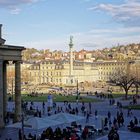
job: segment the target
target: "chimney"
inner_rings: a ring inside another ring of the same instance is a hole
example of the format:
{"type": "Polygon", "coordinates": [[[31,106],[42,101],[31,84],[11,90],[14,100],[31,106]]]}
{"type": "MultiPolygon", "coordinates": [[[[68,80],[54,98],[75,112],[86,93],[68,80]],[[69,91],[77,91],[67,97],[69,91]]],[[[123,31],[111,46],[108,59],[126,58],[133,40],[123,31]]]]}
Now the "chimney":
{"type": "Polygon", "coordinates": [[[4,44],[6,40],[5,41],[2,37],[2,24],[0,24],[0,45],[3,45],[4,44]]]}

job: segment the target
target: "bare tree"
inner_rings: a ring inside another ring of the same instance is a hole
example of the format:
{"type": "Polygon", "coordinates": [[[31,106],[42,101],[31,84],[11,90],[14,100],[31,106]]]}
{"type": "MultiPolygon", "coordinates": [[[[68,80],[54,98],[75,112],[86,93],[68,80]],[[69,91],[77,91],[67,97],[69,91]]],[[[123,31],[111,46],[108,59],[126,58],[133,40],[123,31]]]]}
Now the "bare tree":
{"type": "Polygon", "coordinates": [[[140,75],[140,71],[139,70],[140,69],[139,67],[140,67],[140,65],[137,67],[137,65],[135,66],[135,68],[133,68],[132,74],[135,77],[134,85],[136,90],[136,94],[138,94],[139,91],[139,87],[140,87],[140,78],[139,75],[140,75]],[[139,68],[139,69],[138,68],[139,68]]]}
{"type": "Polygon", "coordinates": [[[140,85],[140,60],[135,60],[137,61],[131,61],[131,65],[132,63],[131,68],[129,72],[131,76],[132,75],[134,77],[135,77],[134,83],[133,84],[135,87],[136,94],[138,94],[140,85]]]}
{"type": "Polygon", "coordinates": [[[129,74],[129,76],[127,72],[124,72],[120,70],[116,71],[115,73],[110,76],[110,82],[118,86],[119,86],[124,89],[125,93],[125,97],[127,100],[128,92],[129,90],[134,83],[135,81],[135,77],[129,74]]]}
{"type": "Polygon", "coordinates": [[[140,85],[140,79],[138,79],[136,78],[134,82],[135,90],[136,88],[136,94],[138,94],[140,85]]]}
{"type": "Polygon", "coordinates": [[[30,82],[30,77],[28,71],[26,69],[21,72],[21,77],[22,83],[27,84],[28,84],[29,80],[30,82]]]}

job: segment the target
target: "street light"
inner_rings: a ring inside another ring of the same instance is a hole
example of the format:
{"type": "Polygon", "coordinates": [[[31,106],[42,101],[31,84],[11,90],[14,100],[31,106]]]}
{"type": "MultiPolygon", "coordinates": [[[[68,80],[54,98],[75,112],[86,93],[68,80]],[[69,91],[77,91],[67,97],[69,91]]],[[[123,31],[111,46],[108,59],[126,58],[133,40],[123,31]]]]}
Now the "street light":
{"type": "Polygon", "coordinates": [[[77,81],[77,94],[76,99],[78,103],[79,97],[79,91],[78,82],[78,78],[77,81]]]}
{"type": "Polygon", "coordinates": [[[13,86],[14,82],[14,79],[12,77],[12,90],[11,88],[12,92],[11,90],[12,94],[12,101],[14,100],[14,96],[13,93],[14,95],[13,90],[14,84],[13,86]]]}

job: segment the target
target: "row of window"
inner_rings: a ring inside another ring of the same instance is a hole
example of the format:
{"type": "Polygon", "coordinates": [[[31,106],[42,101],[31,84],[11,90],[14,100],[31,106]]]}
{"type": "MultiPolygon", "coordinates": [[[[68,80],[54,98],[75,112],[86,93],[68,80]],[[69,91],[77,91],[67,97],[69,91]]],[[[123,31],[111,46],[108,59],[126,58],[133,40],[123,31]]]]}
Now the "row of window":
{"type": "MultiPolygon", "coordinates": [[[[33,72],[35,73],[30,72],[30,76],[42,76],[40,75],[44,76],[47,75],[45,76],[50,76],[48,75],[53,76],[53,72],[45,72],[47,73],[43,72],[41,73],[37,72],[33,72]]],[[[61,76],[61,72],[55,72],[56,77],[57,76],[61,76]]]]}
{"type": "Polygon", "coordinates": [[[41,82],[41,83],[45,83],[52,82],[61,83],[63,81],[61,79],[57,79],[49,78],[42,77],[41,82]]]}
{"type": "Polygon", "coordinates": [[[110,75],[115,74],[115,72],[99,72],[99,75],[110,75]]]}
{"type": "Polygon", "coordinates": [[[115,65],[120,66],[118,65],[122,66],[126,64],[127,63],[100,63],[102,64],[98,64],[96,65],[103,66],[101,65],[106,66],[117,66],[115,65]]]}
{"type": "Polygon", "coordinates": [[[115,66],[117,67],[99,67],[99,69],[108,70],[121,69],[125,69],[124,65],[123,67],[115,66]]]}

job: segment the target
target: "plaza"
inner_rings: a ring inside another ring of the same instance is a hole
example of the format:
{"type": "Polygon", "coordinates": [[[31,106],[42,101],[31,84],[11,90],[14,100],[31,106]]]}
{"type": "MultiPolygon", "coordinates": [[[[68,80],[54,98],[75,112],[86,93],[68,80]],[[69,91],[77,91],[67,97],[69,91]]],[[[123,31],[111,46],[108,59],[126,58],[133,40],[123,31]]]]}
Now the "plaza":
{"type": "MultiPolygon", "coordinates": [[[[28,139],[33,140],[43,140],[49,137],[46,133],[44,137],[45,130],[47,133],[47,129],[51,129],[54,133],[58,128],[61,133],[62,130],[61,136],[59,133],[59,137],[53,133],[51,140],[55,139],[60,140],[64,137],[62,134],[65,130],[68,131],[69,139],[75,136],[77,140],[85,139],[90,140],[95,139],[100,140],[104,140],[108,139],[108,134],[112,127],[119,130],[118,133],[120,135],[120,139],[132,139],[139,140],[140,135],[138,132],[137,134],[129,131],[127,127],[130,121],[137,117],[138,123],[137,121],[139,127],[140,115],[140,112],[136,110],[132,110],[133,114],[130,116],[128,116],[128,110],[121,107],[123,106],[129,105],[130,100],[126,101],[120,97],[114,99],[112,93],[112,97],[109,97],[110,94],[108,93],[98,96],[93,92],[95,94],[88,94],[87,95],[88,91],[84,92],[87,94],[79,95],[78,80],[74,76],[73,60],[72,49],[73,46],[72,37],[70,37],[70,42],[69,46],[70,50],[69,67],[68,77],[65,80],[70,87],[77,84],[77,89],[72,88],[73,92],[75,89],[76,95],[70,94],[64,96],[66,96],[65,100],[58,101],[53,104],[47,100],[48,99],[42,100],[44,102],[38,102],[31,100],[25,100],[29,98],[22,99],[21,92],[21,79],[20,64],[22,60],[21,52],[26,48],[19,46],[5,45],[5,40],[0,36],[0,68],[0,89],[1,97],[0,106],[1,110],[0,115],[0,140],[24,140],[28,139]],[[15,100],[7,100],[7,64],[9,61],[15,64],[15,100]],[[116,116],[121,114],[124,120],[122,127],[120,126],[119,121],[116,120],[116,116]],[[72,123],[76,121],[72,120],[78,118],[84,118],[76,124],[76,128],[72,126],[72,123]],[[30,121],[30,123],[26,124],[31,118],[37,121],[35,122],[30,121]],[[35,124],[39,128],[32,129],[35,124]],[[31,129],[27,129],[24,124],[29,127],[30,125],[31,129]],[[119,108],[118,101],[122,105],[119,108]],[[55,115],[63,115],[59,117],[55,117],[55,115]],[[64,118],[70,119],[64,122],[64,118]],[[57,124],[49,124],[49,121],[57,124]],[[108,119],[108,112],[110,112],[110,116],[108,119]],[[45,122],[38,123],[39,120],[45,122]],[[56,118],[52,121],[50,118],[56,118]],[[73,100],[68,100],[71,98],[73,100]],[[51,106],[48,104],[52,104],[51,106]]],[[[40,93],[36,99],[42,96],[42,99],[51,95],[45,93],[46,97],[41,95],[44,95],[40,93]]],[[[140,102],[139,97],[137,100],[138,105],[140,102]]],[[[103,86],[101,90],[106,91],[103,86]]],[[[25,96],[31,96],[29,93],[25,96]]],[[[1,36],[1,27],[0,29],[0,34],[1,36]]],[[[90,79],[93,80],[93,78],[90,79]]],[[[58,98],[58,96],[55,97],[58,98]]]]}
{"type": "MultiPolygon", "coordinates": [[[[102,126],[102,119],[104,119],[107,115],[108,111],[112,112],[111,113],[111,117],[112,123],[115,116],[116,118],[117,111],[120,111],[116,104],[112,105],[109,105],[109,100],[104,98],[102,102],[92,103],[91,104],[91,108],[92,108],[90,117],[88,122],[86,124],[86,116],[80,111],[82,106],[82,103],[70,103],[72,108],[78,107],[78,111],[79,111],[78,115],[85,117],[85,121],[80,123],[83,125],[81,126],[90,125],[94,125],[96,129],[100,129],[102,126]],[[94,113],[95,111],[96,109],[98,112],[98,117],[96,118],[94,113]]],[[[126,109],[122,109],[122,111],[124,115],[124,126],[120,127],[118,131],[118,132],[120,136],[120,140],[126,139],[131,140],[129,139],[135,140],[139,140],[140,135],[139,133],[131,132],[127,129],[127,125],[129,124],[130,120],[134,118],[135,115],[138,119],[139,121],[140,112],[136,110],[132,110],[133,114],[132,116],[128,117],[127,115],[127,111],[126,109]]],[[[18,140],[18,132],[19,128],[11,128],[5,127],[5,129],[3,129],[0,131],[1,139],[4,140],[6,139],[4,138],[12,138],[12,140],[18,140]]],[[[42,102],[34,102],[34,107],[37,108],[39,109],[37,110],[41,110],[42,114],[42,118],[48,116],[47,107],[47,102],[45,102],[45,113],[43,114],[42,102]]],[[[109,139],[107,137],[109,131],[105,132],[104,131],[104,135],[101,134],[91,138],[86,139],[88,140],[96,139],[99,140],[105,140],[109,139]]],[[[116,98],[116,102],[119,101],[121,102],[123,106],[128,105],[130,101],[122,101],[121,98],[116,98]]],[[[64,113],[65,111],[65,106],[63,102],[57,102],[56,104],[57,108],[58,106],[63,108],[64,113]]],[[[28,129],[24,128],[25,135],[28,136],[28,135],[30,131],[33,135],[34,134],[36,133],[32,130],[29,131],[28,129]]],[[[9,108],[11,108],[14,106],[14,102],[9,102],[8,105],[9,108]]],[[[86,109],[89,110],[89,104],[87,103],[85,103],[86,109]]],[[[42,131],[38,131],[38,135],[42,133],[42,131]]],[[[98,98],[94,96],[91,97],[90,95],[90,98],[98,98]]],[[[138,105],[140,102],[140,100],[138,100],[138,105]]],[[[55,113],[53,112],[50,114],[52,115],[55,113]]],[[[30,107],[30,101],[28,104],[29,104],[30,107]]],[[[87,98],[89,98],[88,95],[87,98]]],[[[31,116],[29,117],[28,115],[29,119],[31,116]]],[[[12,124],[12,122],[9,123],[12,124]]]]}

